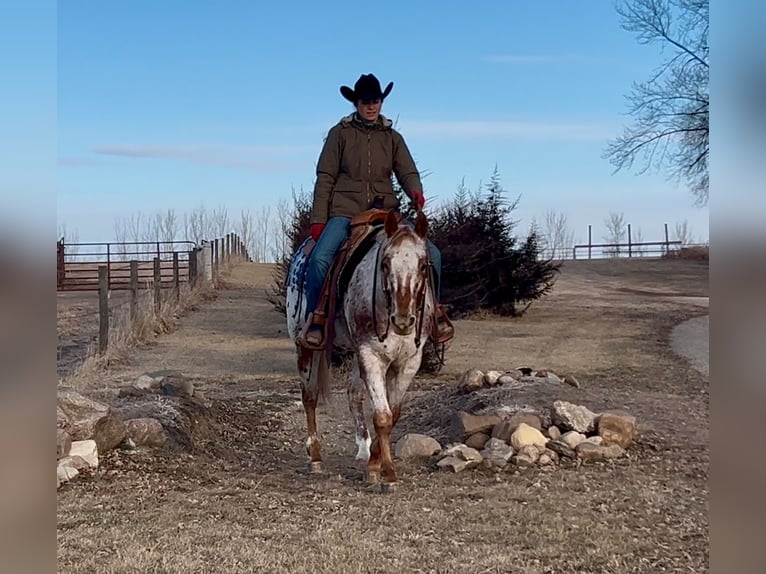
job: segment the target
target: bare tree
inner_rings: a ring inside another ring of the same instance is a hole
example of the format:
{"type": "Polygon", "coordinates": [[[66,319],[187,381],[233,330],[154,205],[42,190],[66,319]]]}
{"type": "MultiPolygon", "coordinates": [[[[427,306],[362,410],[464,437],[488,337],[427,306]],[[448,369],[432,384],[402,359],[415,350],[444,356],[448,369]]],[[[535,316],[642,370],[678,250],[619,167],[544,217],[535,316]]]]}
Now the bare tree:
{"type": "Polygon", "coordinates": [[[57,237],[64,242],[66,246],[66,251],[70,254],[74,255],[78,253],[80,247],[76,245],[79,241],[79,234],[77,228],[69,229],[64,222],[58,224],[57,229],[57,237]]]}
{"type": "Polygon", "coordinates": [[[706,205],[708,201],[709,105],[709,67],[708,44],[709,13],[708,0],[620,0],[616,7],[624,29],[635,33],[640,44],[658,43],[669,50],[669,55],[647,82],[633,84],[632,93],[628,98],[630,114],[636,117],[636,123],[609,145],[604,155],[616,167],[615,172],[625,168],[631,169],[638,154],[643,154],[645,162],[639,173],[644,173],[653,165],[658,168],[664,168],[671,178],[685,180],[698,205],[706,205]]]}
{"type": "Polygon", "coordinates": [[[276,209],[276,220],[275,222],[276,228],[272,234],[273,241],[271,253],[272,259],[277,262],[282,261],[288,254],[290,247],[289,233],[288,232],[292,224],[292,215],[290,202],[285,199],[280,199],[277,204],[276,209]]]}
{"type": "MultiPolygon", "coordinates": [[[[632,229],[632,243],[639,244],[644,242],[644,238],[642,230],[640,227],[637,227],[634,232],[632,229]]],[[[644,247],[640,245],[633,245],[632,250],[634,256],[641,257],[644,255],[644,247]]]]}
{"type": "MultiPolygon", "coordinates": [[[[603,237],[606,243],[616,244],[625,243],[627,228],[623,213],[619,213],[611,212],[609,216],[605,221],[605,225],[607,229],[607,235],[603,237]]],[[[621,251],[620,247],[605,248],[604,253],[612,257],[619,257],[621,251]]]]}
{"type": "Polygon", "coordinates": [[[250,254],[253,250],[254,218],[249,210],[242,210],[240,214],[240,223],[237,232],[242,242],[250,254]]]}
{"type": "Polygon", "coordinates": [[[685,218],[683,221],[677,221],[674,226],[673,241],[681,241],[682,246],[688,245],[694,242],[692,234],[692,230],[688,222],[685,218]]]}
{"type": "Polygon", "coordinates": [[[542,235],[544,239],[547,255],[553,259],[563,259],[572,247],[574,243],[574,233],[568,223],[568,219],[566,214],[550,209],[545,212],[545,221],[542,235]]]}
{"type": "Polygon", "coordinates": [[[210,232],[216,237],[211,237],[211,239],[220,238],[224,237],[230,230],[229,225],[228,211],[225,205],[220,205],[214,209],[211,218],[211,223],[210,232]]]}

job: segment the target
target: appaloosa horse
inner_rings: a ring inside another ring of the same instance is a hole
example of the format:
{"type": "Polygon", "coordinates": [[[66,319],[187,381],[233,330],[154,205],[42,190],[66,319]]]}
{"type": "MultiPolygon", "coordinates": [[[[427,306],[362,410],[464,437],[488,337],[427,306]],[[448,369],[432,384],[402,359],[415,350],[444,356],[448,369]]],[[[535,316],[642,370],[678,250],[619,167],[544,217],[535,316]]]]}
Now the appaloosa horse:
{"type": "MultiPolygon", "coordinates": [[[[434,311],[434,302],[426,240],[428,223],[425,215],[419,211],[413,228],[404,223],[395,211],[390,211],[368,251],[355,267],[340,300],[334,325],[335,337],[327,345],[355,353],[347,389],[349,408],[354,420],[357,450],[356,460],[366,461],[367,477],[370,482],[381,482],[381,491],[388,492],[397,481],[390,440],[391,432],[400,415],[403,397],[420,366],[425,339],[430,334],[434,311]],[[364,399],[370,399],[376,438],[371,440],[364,414],[364,399]]],[[[328,352],[307,350],[300,345],[298,338],[307,315],[303,293],[305,270],[308,260],[304,243],[295,254],[289,268],[286,302],[288,333],[296,346],[308,435],[306,443],[310,472],[321,472],[322,464],[316,418],[316,407],[319,399],[329,394],[328,352]]]]}

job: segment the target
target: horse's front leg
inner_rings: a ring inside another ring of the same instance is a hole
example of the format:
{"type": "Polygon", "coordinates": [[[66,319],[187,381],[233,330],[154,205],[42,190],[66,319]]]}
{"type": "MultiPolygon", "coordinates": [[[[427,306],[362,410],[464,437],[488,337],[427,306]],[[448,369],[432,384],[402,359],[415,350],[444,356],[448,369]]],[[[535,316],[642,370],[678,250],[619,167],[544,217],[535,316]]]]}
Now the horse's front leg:
{"type": "Polygon", "coordinates": [[[398,479],[395,471],[391,449],[390,438],[391,432],[394,422],[394,414],[389,406],[386,389],[386,372],[389,365],[370,349],[365,347],[359,350],[358,357],[360,375],[365,384],[371,403],[373,414],[373,421],[376,433],[376,438],[372,446],[372,450],[368,465],[368,477],[373,478],[379,474],[383,484],[388,485],[396,483],[398,479]]]}

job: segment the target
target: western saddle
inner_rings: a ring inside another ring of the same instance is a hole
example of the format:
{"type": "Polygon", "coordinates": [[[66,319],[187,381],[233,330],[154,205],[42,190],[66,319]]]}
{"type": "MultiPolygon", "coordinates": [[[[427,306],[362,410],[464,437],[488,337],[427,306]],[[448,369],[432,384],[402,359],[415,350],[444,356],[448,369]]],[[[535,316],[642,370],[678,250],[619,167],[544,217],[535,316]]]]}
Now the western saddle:
{"type": "MultiPolygon", "coordinates": [[[[310,311],[311,313],[300,337],[300,343],[305,349],[318,350],[326,349],[330,354],[334,338],[334,328],[336,309],[340,294],[347,286],[354,269],[372,246],[378,230],[383,228],[389,210],[372,208],[351,218],[350,225],[350,234],[337,254],[325,278],[316,309],[310,311]],[[306,335],[309,329],[318,327],[322,332],[321,342],[317,344],[306,341],[306,335]]],[[[454,329],[442,305],[438,305],[431,335],[434,343],[444,344],[454,337],[454,329]]],[[[315,244],[311,243],[305,253],[308,257],[315,244]]]]}

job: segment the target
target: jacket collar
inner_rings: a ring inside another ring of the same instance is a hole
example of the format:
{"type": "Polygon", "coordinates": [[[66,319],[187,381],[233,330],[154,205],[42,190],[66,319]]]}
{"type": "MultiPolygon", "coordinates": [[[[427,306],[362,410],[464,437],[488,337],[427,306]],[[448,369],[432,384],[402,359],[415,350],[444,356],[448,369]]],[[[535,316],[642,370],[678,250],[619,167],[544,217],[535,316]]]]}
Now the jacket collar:
{"type": "Polygon", "coordinates": [[[352,112],[352,113],[344,117],[339,122],[345,126],[351,125],[363,129],[381,129],[386,130],[392,128],[393,122],[382,114],[380,114],[377,122],[372,126],[368,127],[365,123],[358,119],[356,112],[352,112]]]}

